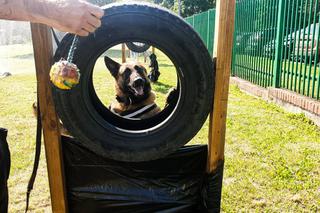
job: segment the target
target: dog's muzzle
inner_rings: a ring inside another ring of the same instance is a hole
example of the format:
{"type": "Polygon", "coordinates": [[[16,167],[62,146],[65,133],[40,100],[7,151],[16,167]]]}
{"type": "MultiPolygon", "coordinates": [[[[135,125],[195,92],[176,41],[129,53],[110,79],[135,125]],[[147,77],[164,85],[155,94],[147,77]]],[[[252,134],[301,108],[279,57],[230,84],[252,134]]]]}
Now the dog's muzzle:
{"type": "Polygon", "coordinates": [[[135,78],[135,79],[132,85],[134,87],[144,87],[145,81],[143,78],[139,77],[135,78]]]}
{"type": "Polygon", "coordinates": [[[143,78],[139,77],[135,78],[135,79],[132,84],[132,89],[134,90],[135,94],[136,95],[140,96],[144,94],[144,92],[145,80],[143,78]]]}

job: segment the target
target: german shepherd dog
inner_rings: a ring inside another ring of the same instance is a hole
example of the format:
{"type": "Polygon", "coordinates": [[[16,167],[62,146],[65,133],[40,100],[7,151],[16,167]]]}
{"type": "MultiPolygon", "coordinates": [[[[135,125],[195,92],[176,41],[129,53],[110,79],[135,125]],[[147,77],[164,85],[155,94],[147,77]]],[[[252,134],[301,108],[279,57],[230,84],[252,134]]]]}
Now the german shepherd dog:
{"type": "Polygon", "coordinates": [[[115,80],[115,85],[116,97],[114,102],[109,106],[109,110],[116,114],[129,119],[142,119],[149,118],[153,116],[161,111],[160,107],[155,103],[156,96],[154,92],[152,91],[150,81],[147,75],[146,69],[139,63],[123,63],[122,65],[114,61],[108,57],[105,57],[104,60],[106,66],[115,80]]]}

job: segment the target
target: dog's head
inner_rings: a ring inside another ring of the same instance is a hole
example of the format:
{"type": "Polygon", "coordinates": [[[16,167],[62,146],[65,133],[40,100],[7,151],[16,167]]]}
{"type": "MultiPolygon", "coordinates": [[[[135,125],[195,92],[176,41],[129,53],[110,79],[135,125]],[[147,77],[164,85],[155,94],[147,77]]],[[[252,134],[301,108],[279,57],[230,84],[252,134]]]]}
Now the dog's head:
{"type": "Polygon", "coordinates": [[[147,72],[145,68],[141,64],[137,63],[128,63],[120,64],[114,61],[108,57],[105,57],[104,59],[107,67],[110,72],[115,79],[117,92],[121,98],[126,97],[130,98],[132,101],[136,100],[140,100],[148,97],[151,91],[151,86],[147,76],[147,72]]]}

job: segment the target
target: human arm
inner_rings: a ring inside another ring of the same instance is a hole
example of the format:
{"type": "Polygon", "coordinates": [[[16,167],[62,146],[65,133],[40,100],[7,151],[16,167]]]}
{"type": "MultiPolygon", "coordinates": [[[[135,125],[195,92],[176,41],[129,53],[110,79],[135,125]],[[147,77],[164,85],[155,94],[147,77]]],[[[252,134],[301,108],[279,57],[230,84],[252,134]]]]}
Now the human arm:
{"type": "Polygon", "coordinates": [[[40,23],[48,25],[62,31],[77,34],[81,36],[85,36],[92,32],[102,24],[100,20],[103,15],[103,10],[96,6],[82,0],[0,0],[0,19],[16,20],[23,21],[29,21],[35,23],[40,23]]]}

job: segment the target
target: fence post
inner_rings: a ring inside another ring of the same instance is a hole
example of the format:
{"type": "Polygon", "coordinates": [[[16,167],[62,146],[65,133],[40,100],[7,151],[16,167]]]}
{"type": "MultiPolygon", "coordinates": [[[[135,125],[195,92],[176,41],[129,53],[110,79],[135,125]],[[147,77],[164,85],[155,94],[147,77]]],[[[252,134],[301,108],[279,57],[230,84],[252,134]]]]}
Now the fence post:
{"type": "Polygon", "coordinates": [[[192,25],[194,29],[195,27],[195,19],[194,21],[195,15],[192,15],[192,25]]]}
{"type": "Polygon", "coordinates": [[[235,7],[235,16],[234,27],[233,42],[232,53],[231,70],[231,76],[235,76],[235,73],[236,53],[235,47],[237,35],[238,27],[238,12],[239,12],[237,8],[238,8],[238,4],[236,2],[235,7]]]}
{"type": "Polygon", "coordinates": [[[210,40],[209,36],[210,38],[210,10],[208,10],[207,13],[207,20],[208,22],[206,28],[207,26],[207,34],[206,45],[209,50],[210,43],[209,45],[210,40]]]}
{"type": "Polygon", "coordinates": [[[284,24],[283,26],[284,18],[284,6],[285,0],[279,0],[278,7],[278,16],[277,25],[276,40],[275,45],[276,43],[275,55],[273,71],[273,79],[272,86],[276,88],[278,88],[282,85],[280,85],[281,79],[282,59],[282,53],[281,55],[283,43],[283,38],[284,24]]]}

